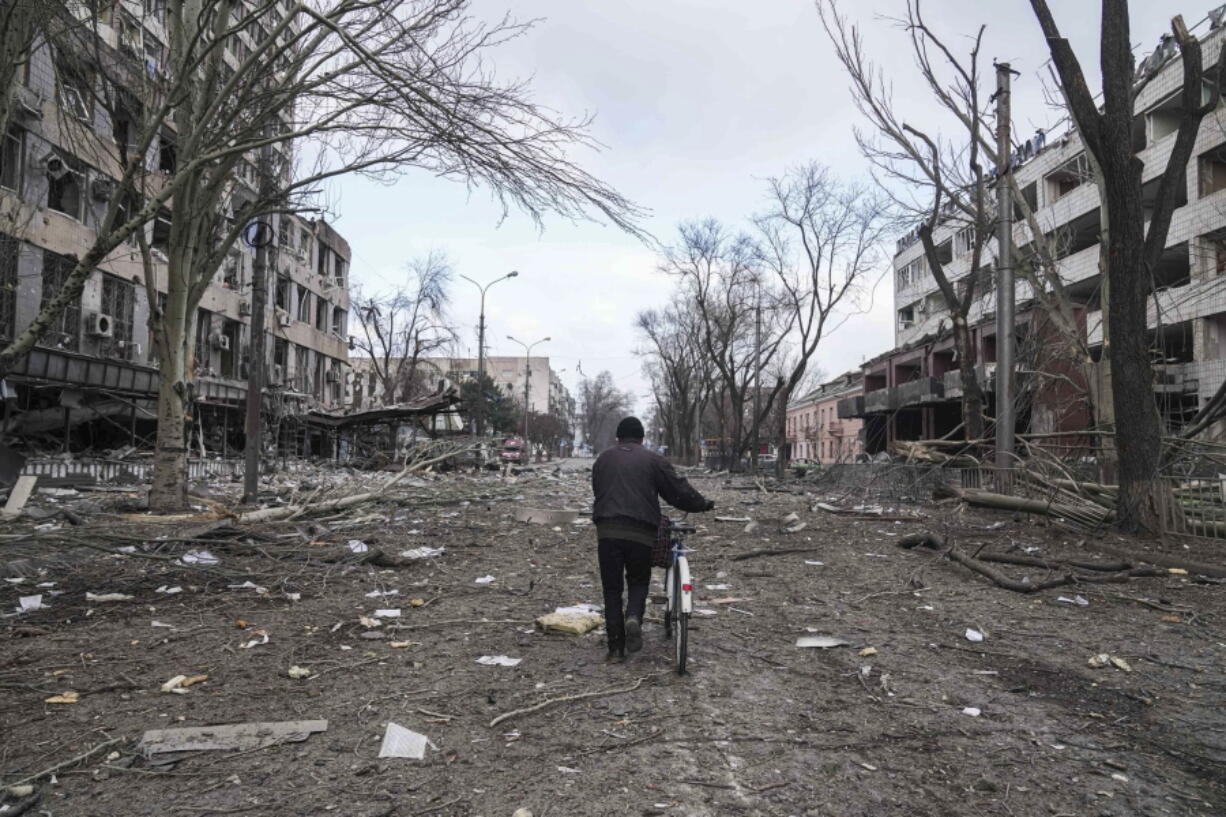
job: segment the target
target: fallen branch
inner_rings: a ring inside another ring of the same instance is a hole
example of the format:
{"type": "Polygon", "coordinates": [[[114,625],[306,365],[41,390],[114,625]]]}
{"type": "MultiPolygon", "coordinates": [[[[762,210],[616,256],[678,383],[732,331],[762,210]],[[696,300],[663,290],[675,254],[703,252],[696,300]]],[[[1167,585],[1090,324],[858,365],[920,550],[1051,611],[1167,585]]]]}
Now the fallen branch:
{"type": "Polygon", "coordinates": [[[632,685],[624,687],[616,687],[598,691],[547,699],[535,705],[510,711],[497,716],[488,724],[491,728],[511,718],[539,711],[555,704],[604,696],[627,693],[638,689],[649,676],[644,676],[635,681],[632,685]]]}
{"type": "Polygon", "coordinates": [[[822,547],[806,547],[800,548],[762,549],[750,551],[731,557],[730,561],[741,561],[753,558],[768,556],[784,555],[802,553],[822,552],[829,549],[822,547]]]}
{"type": "MultiPolygon", "coordinates": [[[[412,467],[406,467],[382,485],[374,490],[317,503],[310,507],[311,513],[323,513],[348,508],[375,499],[413,471],[412,467]]],[[[282,520],[297,516],[305,506],[297,505],[260,509],[239,514],[236,520],[241,524],[247,524],[282,520]]]]}
{"type": "Polygon", "coordinates": [[[67,760],[49,767],[6,786],[11,787],[18,786],[33,782],[56,773],[60,771],[83,761],[102,750],[120,742],[124,738],[114,738],[103,742],[86,751],[67,760]]]}

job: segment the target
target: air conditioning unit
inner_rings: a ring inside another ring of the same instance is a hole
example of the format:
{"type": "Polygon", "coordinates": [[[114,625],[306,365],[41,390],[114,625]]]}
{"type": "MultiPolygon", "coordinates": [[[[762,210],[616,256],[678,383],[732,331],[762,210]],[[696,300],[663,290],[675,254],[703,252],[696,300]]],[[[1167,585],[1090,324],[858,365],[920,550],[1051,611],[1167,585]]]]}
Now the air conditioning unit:
{"type": "Polygon", "coordinates": [[[88,318],[86,331],[88,335],[98,338],[112,338],[114,329],[113,320],[112,316],[102,313],[92,313],[88,318]]]}
{"type": "Polygon", "coordinates": [[[55,152],[48,152],[38,160],[37,165],[45,171],[48,176],[54,180],[59,180],[68,174],[71,170],[66,161],[55,152]]]}
{"type": "Polygon", "coordinates": [[[334,370],[328,369],[325,374],[325,381],[329,383],[335,383],[340,381],[339,374],[334,370]]]}
{"type": "Polygon", "coordinates": [[[238,305],[239,316],[251,316],[252,312],[251,302],[245,300],[241,300],[238,305]]]}
{"type": "Polygon", "coordinates": [[[226,335],[217,333],[210,336],[210,343],[213,348],[224,351],[229,351],[231,347],[230,344],[230,338],[226,335]]]}
{"type": "Polygon", "coordinates": [[[94,200],[103,202],[110,201],[114,194],[117,186],[115,181],[107,178],[95,178],[91,184],[91,192],[94,200]]]}
{"type": "Polygon", "coordinates": [[[18,86],[16,97],[18,114],[33,119],[42,119],[43,113],[44,97],[39,93],[23,86],[18,86]]]}
{"type": "Polygon", "coordinates": [[[282,327],[287,327],[292,326],[293,320],[287,313],[279,312],[277,316],[278,324],[282,327]]]}
{"type": "Polygon", "coordinates": [[[904,330],[909,329],[913,327],[915,323],[913,320],[899,319],[899,328],[904,330]]]}

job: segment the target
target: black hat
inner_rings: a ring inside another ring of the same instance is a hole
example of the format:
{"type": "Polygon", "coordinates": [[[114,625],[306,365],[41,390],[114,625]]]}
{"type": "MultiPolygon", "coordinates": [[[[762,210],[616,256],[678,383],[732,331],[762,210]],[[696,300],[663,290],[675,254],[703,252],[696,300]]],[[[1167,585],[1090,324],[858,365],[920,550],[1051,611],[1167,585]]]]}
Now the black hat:
{"type": "Polygon", "coordinates": [[[645,438],[645,433],[644,428],[641,422],[638,418],[632,416],[623,419],[618,425],[616,431],[616,437],[620,440],[641,440],[645,438]]]}

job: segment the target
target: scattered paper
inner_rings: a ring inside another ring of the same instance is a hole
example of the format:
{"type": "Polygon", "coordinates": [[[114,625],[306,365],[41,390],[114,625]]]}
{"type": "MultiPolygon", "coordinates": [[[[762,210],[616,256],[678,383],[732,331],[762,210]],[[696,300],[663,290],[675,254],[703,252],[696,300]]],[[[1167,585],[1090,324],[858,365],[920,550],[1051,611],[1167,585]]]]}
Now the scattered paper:
{"type": "Polygon", "coordinates": [[[375,598],[398,595],[400,591],[397,589],[393,589],[389,590],[375,590],[364,594],[368,598],[375,598]]]}
{"type": "Polygon", "coordinates": [[[815,560],[805,560],[804,563],[811,566],[824,566],[824,562],[819,561],[815,560]]]}
{"type": "Polygon", "coordinates": [[[426,748],[433,745],[425,735],[412,731],[393,722],[388,722],[383,740],[377,757],[384,758],[404,758],[420,760],[424,758],[426,748]]]}
{"type": "Polygon", "coordinates": [[[981,714],[981,710],[976,707],[966,707],[961,710],[963,714],[972,717],[979,717],[981,714]]]}
{"type": "Polygon", "coordinates": [[[174,586],[162,585],[155,590],[155,593],[170,595],[177,594],[182,592],[182,586],[174,586]]]}
{"type": "Polygon", "coordinates": [[[521,663],[522,658],[511,658],[505,655],[500,655],[494,656],[486,655],[476,659],[476,662],[483,665],[492,666],[514,667],[521,663]]]}
{"type": "Polygon", "coordinates": [[[554,612],[560,615],[583,614],[594,614],[598,615],[602,614],[603,608],[600,606],[588,603],[582,603],[580,604],[562,607],[557,607],[554,612]]]}
{"type": "Polygon", "coordinates": [[[17,610],[20,613],[35,611],[40,609],[44,609],[46,605],[42,603],[43,595],[37,595],[18,597],[19,604],[17,610]]]}
{"type": "Polygon", "coordinates": [[[475,580],[475,583],[479,584],[484,585],[490,584],[496,581],[495,577],[491,575],[485,575],[487,576],[480,577],[475,580]]]}
{"type": "Polygon", "coordinates": [[[303,679],[309,677],[312,671],[310,669],[295,665],[290,667],[287,673],[291,679],[303,679]]]}
{"type": "Polygon", "coordinates": [[[188,565],[210,566],[219,564],[220,559],[208,551],[201,549],[193,549],[184,553],[178,560],[181,564],[188,565]]]}
{"type": "Polygon", "coordinates": [[[75,704],[79,702],[79,693],[75,691],[67,691],[45,699],[45,703],[52,704],[75,704]]]}
{"type": "Polygon", "coordinates": [[[262,595],[268,593],[268,588],[258,585],[248,580],[240,584],[235,584],[227,585],[228,589],[250,589],[256,591],[256,593],[262,595]]]}
{"type": "Polygon", "coordinates": [[[398,608],[389,608],[387,609],[379,609],[375,610],[374,615],[377,618],[399,618],[401,615],[401,610],[398,608]]]}
{"type": "Polygon", "coordinates": [[[705,590],[720,591],[729,590],[730,586],[726,584],[712,584],[710,585],[705,585],[705,590]]]}
{"type": "Polygon", "coordinates": [[[965,632],[965,637],[968,641],[975,642],[981,642],[985,640],[985,635],[981,632],[972,628],[968,628],[965,632]]]}
{"type": "Polygon", "coordinates": [[[1132,672],[1133,668],[1126,660],[1106,653],[1099,653],[1089,658],[1087,664],[1092,667],[1097,668],[1112,666],[1124,672],[1132,672]]]}
{"type": "Polygon", "coordinates": [[[151,627],[158,628],[164,628],[173,629],[175,625],[167,623],[162,622],[154,619],[151,623],[151,627]]]}
{"type": "Polygon", "coordinates": [[[115,593],[95,594],[87,591],[86,596],[86,601],[100,603],[125,601],[133,599],[134,596],[120,593],[115,593]]]}
{"type": "Polygon", "coordinates": [[[843,646],[850,646],[850,642],[839,638],[827,636],[801,636],[796,643],[796,647],[801,648],[816,648],[825,649],[843,646]]]}
{"type": "Polygon", "coordinates": [[[1088,606],[1090,601],[1079,595],[1074,596],[1076,597],[1070,598],[1063,596],[1058,597],[1057,601],[1065,603],[1074,604],[1078,606],[1088,606]]]}
{"type": "Polygon", "coordinates": [[[267,632],[263,630],[256,630],[252,633],[258,637],[251,639],[245,643],[240,645],[240,648],[249,649],[265,644],[269,642],[269,636],[267,632]]]}
{"type": "Polygon", "coordinates": [[[369,551],[369,547],[364,541],[354,539],[348,541],[346,546],[348,550],[354,553],[365,553],[369,551]]]}
{"type": "Polygon", "coordinates": [[[420,559],[433,558],[439,556],[444,553],[445,548],[433,548],[424,546],[400,552],[400,557],[411,559],[420,559]]]}
{"type": "Polygon", "coordinates": [[[575,768],[563,766],[558,766],[557,769],[559,773],[566,774],[580,774],[581,770],[575,768]]]}
{"type": "Polygon", "coordinates": [[[699,615],[708,616],[714,616],[718,614],[717,611],[709,608],[694,608],[694,612],[699,615]]]}

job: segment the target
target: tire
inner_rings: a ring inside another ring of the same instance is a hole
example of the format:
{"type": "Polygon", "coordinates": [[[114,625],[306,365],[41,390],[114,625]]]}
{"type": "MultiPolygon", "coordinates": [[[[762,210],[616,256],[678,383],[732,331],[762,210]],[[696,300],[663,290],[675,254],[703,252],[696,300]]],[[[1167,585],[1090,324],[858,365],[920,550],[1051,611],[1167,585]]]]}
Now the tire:
{"type": "Polygon", "coordinates": [[[685,613],[679,613],[674,636],[676,652],[677,671],[679,676],[687,675],[688,643],[688,626],[690,614],[685,613]]]}
{"type": "MultiPolygon", "coordinates": [[[[678,607],[675,597],[675,593],[666,596],[666,606],[664,618],[665,630],[664,634],[666,639],[671,639],[673,634],[673,618],[678,607]]],[[[670,576],[673,580],[673,585],[675,589],[677,585],[675,573],[677,568],[670,566],[666,571],[666,581],[670,576]]]]}
{"type": "Polygon", "coordinates": [[[678,675],[684,675],[686,671],[686,666],[688,646],[688,614],[682,613],[682,593],[679,566],[674,565],[673,592],[670,600],[671,608],[669,617],[674,643],[676,664],[678,675]]]}

